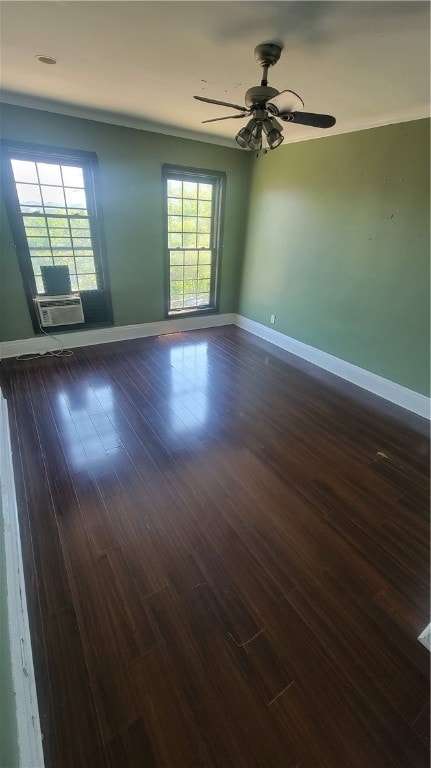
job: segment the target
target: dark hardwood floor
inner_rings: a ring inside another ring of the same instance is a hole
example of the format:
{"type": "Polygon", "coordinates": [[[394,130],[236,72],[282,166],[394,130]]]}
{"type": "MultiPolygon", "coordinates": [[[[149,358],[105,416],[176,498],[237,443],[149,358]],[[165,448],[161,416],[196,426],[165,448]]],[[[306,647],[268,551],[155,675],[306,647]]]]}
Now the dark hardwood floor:
{"type": "Polygon", "coordinates": [[[425,768],[428,764],[428,652],[415,638],[428,623],[428,476],[429,462],[427,428],[423,421],[230,326],[75,350],[74,357],[3,362],[3,386],[9,408],[36,677],[47,768],[425,768]]]}

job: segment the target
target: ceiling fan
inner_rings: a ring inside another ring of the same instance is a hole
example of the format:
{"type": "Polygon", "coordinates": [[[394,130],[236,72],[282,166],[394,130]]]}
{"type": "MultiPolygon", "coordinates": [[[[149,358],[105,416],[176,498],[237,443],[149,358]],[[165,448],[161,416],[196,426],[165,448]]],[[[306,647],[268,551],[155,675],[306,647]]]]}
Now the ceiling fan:
{"type": "Polygon", "coordinates": [[[206,123],[228,119],[241,119],[253,115],[246,126],[240,129],[235,139],[241,148],[257,151],[262,149],[263,137],[266,137],[266,142],[270,149],[275,149],[285,140],[282,133],[283,127],[276,119],[277,116],[283,121],[320,128],[330,128],[335,124],[336,120],[333,116],[322,114],[303,112],[304,103],[301,97],[292,90],[284,90],[280,92],[276,89],[268,86],[268,69],[277,63],[281,54],[281,47],[273,43],[264,43],[257,46],[254,51],[255,57],[263,69],[262,79],[260,85],[249,88],[245,94],[245,106],[199,96],[194,96],[196,100],[237,109],[241,113],[202,121],[206,123]]]}

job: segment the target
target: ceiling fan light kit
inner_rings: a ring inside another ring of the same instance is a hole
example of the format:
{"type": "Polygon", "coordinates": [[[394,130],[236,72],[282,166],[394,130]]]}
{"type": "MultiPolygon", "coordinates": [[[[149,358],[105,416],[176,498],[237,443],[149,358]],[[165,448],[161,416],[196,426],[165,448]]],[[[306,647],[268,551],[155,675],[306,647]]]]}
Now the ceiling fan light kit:
{"type": "Polygon", "coordinates": [[[206,123],[221,120],[252,116],[247,125],[240,129],[235,137],[235,141],[241,148],[259,152],[263,148],[266,153],[266,147],[274,149],[281,145],[284,140],[283,127],[274,117],[278,116],[283,122],[290,122],[324,129],[332,127],[336,121],[333,116],[313,113],[308,113],[301,111],[305,105],[301,97],[292,90],[279,91],[269,86],[267,78],[269,68],[277,63],[280,58],[282,47],[273,43],[262,43],[255,48],[255,57],[261,66],[263,71],[260,85],[247,89],[245,96],[245,107],[230,103],[199,96],[193,96],[198,100],[209,103],[229,107],[237,110],[241,113],[202,121],[206,123]]]}

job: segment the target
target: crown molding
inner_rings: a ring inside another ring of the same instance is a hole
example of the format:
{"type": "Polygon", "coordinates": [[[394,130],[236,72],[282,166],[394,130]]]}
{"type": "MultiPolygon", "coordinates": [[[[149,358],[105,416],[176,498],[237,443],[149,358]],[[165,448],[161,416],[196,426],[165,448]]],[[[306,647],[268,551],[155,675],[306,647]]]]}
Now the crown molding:
{"type": "Polygon", "coordinates": [[[96,109],[82,105],[77,105],[60,102],[26,94],[22,94],[6,91],[0,91],[0,103],[42,111],[74,118],[84,119],[154,133],[185,139],[218,145],[230,148],[239,149],[232,136],[232,139],[154,122],[136,116],[96,109]]]}
{"type": "MultiPolygon", "coordinates": [[[[74,118],[84,119],[119,126],[185,139],[218,145],[242,151],[233,138],[228,138],[153,122],[136,116],[96,109],[82,105],[64,103],[27,94],[22,94],[4,90],[0,94],[0,103],[42,111],[74,118]]],[[[429,106],[421,106],[403,112],[377,117],[348,121],[339,121],[333,128],[322,131],[315,129],[308,130],[301,126],[286,123],[284,127],[285,143],[278,148],[284,150],[291,144],[371,129],[388,125],[430,118],[429,106]],[[300,134],[294,135],[297,130],[300,134]]],[[[254,152],[249,154],[254,157],[254,152]]]]}

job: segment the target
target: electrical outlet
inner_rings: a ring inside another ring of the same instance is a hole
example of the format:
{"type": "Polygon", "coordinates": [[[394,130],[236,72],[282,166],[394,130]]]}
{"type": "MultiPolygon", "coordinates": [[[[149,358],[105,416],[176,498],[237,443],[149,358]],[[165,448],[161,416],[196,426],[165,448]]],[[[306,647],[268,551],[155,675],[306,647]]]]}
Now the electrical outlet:
{"type": "Polygon", "coordinates": [[[270,318],[270,323],[274,325],[275,325],[276,321],[276,315],[274,314],[272,314],[270,318]]]}

